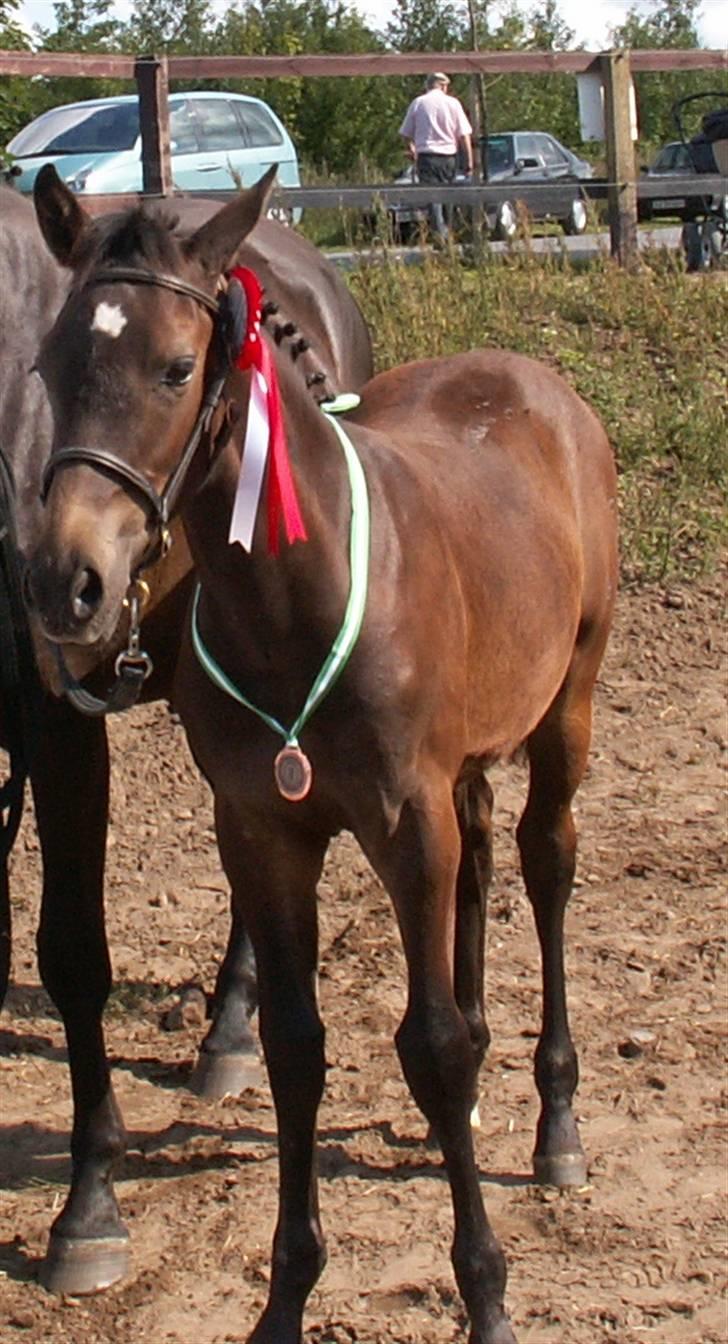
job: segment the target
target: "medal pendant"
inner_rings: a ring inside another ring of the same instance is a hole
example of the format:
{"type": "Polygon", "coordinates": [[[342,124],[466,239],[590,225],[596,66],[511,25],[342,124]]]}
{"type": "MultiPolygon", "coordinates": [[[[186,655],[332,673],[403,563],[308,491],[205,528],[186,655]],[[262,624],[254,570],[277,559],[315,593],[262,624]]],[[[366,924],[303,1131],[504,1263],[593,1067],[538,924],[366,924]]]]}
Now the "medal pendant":
{"type": "Polygon", "coordinates": [[[301,801],[307,796],[311,788],[313,775],[311,763],[299,747],[285,746],[277,755],[274,762],[274,773],[277,787],[282,797],[290,801],[301,801]]]}

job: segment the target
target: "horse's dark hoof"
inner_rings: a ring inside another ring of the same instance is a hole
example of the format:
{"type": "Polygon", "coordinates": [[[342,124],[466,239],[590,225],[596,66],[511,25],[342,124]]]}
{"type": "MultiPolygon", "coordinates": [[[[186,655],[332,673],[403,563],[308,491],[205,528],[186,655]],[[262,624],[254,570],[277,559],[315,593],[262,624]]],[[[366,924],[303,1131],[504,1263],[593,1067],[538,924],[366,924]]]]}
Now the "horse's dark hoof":
{"type": "Polygon", "coordinates": [[[587,1162],[583,1151],[574,1153],[546,1156],[535,1154],[533,1160],[534,1176],[537,1183],[561,1188],[572,1187],[581,1187],[587,1184],[587,1162]]]}
{"type": "Polygon", "coordinates": [[[248,1088],[261,1086],[263,1079],[263,1069],[258,1057],[254,1052],[219,1054],[201,1051],[190,1081],[190,1089],[198,1095],[208,1100],[220,1100],[227,1096],[238,1096],[248,1088]]]}
{"type": "Polygon", "coordinates": [[[508,1321],[504,1318],[502,1322],[496,1327],[489,1344],[517,1344],[516,1337],[508,1321]]]}
{"type": "Polygon", "coordinates": [[[473,1327],[469,1336],[468,1344],[517,1344],[516,1336],[504,1314],[498,1322],[489,1326],[473,1327]]]}
{"type": "Polygon", "coordinates": [[[74,1238],[51,1233],[47,1254],[40,1271],[40,1283],[53,1294],[83,1295],[102,1291],[125,1276],[129,1272],[130,1260],[129,1237],[125,1236],[102,1238],[74,1238]]]}

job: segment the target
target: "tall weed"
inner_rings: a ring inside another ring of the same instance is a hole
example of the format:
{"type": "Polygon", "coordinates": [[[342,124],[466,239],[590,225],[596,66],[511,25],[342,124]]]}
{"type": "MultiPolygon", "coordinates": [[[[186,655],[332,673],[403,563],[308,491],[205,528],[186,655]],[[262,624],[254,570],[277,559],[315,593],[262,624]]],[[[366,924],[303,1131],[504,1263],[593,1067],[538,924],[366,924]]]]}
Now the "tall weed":
{"type": "Polygon", "coordinates": [[[613,444],[620,474],[621,528],[624,577],[633,580],[691,578],[712,567],[725,540],[725,509],[728,466],[726,404],[728,277],[725,273],[686,275],[679,259],[656,251],[635,271],[622,270],[605,253],[587,266],[577,267],[564,254],[546,259],[515,250],[504,258],[490,255],[486,246],[474,265],[453,252],[427,254],[421,266],[404,266],[385,249],[351,275],[351,285],[371,325],[379,369],[412,359],[486,346],[511,349],[545,361],[559,370],[600,416],[613,444]]]}

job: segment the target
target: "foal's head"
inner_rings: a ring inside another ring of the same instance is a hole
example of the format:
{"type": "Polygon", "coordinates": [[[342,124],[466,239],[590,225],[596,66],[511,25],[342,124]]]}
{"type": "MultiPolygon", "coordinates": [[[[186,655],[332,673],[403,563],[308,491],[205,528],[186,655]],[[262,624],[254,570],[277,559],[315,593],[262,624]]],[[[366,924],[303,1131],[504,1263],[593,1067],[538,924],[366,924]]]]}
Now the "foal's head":
{"type": "MultiPolygon", "coordinates": [[[[264,212],[276,169],[224,207],[186,240],[174,234],[176,220],[168,213],[140,208],[93,222],[50,167],[39,173],[35,190],[37,216],[46,241],[57,260],[75,272],[69,296],[39,355],[38,369],[48,389],[55,421],[53,452],[44,482],[45,505],[43,533],[29,568],[29,590],[50,639],[90,644],[113,633],[130,580],[158,543],[168,502],[164,491],[188,443],[199,429],[201,405],[212,383],[225,377],[229,363],[217,307],[225,273],[240,245],[264,212]]],[[[201,437],[211,443],[221,423],[222,407],[203,428],[201,437]]]]}

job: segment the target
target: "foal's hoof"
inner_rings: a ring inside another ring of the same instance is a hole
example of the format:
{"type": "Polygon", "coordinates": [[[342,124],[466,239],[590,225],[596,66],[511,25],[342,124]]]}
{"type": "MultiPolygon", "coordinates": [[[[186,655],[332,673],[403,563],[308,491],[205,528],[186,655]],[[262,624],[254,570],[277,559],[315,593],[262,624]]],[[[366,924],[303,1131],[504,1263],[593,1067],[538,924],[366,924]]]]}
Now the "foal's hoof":
{"type": "Polygon", "coordinates": [[[125,1276],[130,1268],[129,1236],[101,1238],[73,1238],[51,1232],[47,1254],[40,1271],[40,1283],[50,1292],[55,1294],[82,1295],[102,1291],[125,1276]]]}
{"type": "Polygon", "coordinates": [[[263,1070],[258,1056],[254,1052],[218,1054],[202,1050],[199,1055],[198,1060],[190,1080],[190,1089],[198,1095],[208,1100],[220,1100],[227,1096],[238,1096],[248,1088],[260,1086],[263,1081],[263,1070]]]}
{"type": "Polygon", "coordinates": [[[482,1328],[473,1327],[469,1336],[468,1344],[517,1344],[516,1337],[506,1317],[502,1316],[500,1320],[494,1325],[486,1326],[482,1328]]]}
{"type": "Polygon", "coordinates": [[[571,1187],[581,1187],[587,1184],[587,1161],[583,1152],[549,1155],[547,1156],[534,1154],[533,1164],[536,1183],[562,1188],[571,1187]]]}

